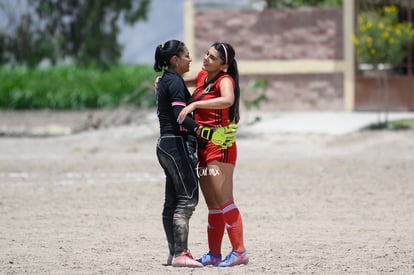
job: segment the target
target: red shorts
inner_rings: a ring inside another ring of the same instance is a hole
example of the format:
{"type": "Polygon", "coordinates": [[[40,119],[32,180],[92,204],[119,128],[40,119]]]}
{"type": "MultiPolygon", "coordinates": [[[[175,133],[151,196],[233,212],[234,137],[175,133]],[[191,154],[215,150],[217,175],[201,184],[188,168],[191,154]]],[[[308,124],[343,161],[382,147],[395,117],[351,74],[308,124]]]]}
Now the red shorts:
{"type": "Polygon", "coordinates": [[[199,145],[198,153],[199,161],[199,167],[206,167],[208,163],[209,163],[215,160],[220,162],[233,164],[234,165],[236,164],[237,154],[237,145],[235,141],[232,146],[226,149],[223,149],[217,146],[210,142],[203,146],[203,141],[200,140],[199,145]]]}

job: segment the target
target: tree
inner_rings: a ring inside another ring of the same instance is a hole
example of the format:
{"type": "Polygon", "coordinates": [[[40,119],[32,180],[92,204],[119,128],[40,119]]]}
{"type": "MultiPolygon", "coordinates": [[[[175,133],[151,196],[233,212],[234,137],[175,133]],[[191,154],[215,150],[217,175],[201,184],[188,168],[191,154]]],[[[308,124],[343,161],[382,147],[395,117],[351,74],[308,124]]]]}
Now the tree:
{"type": "Polygon", "coordinates": [[[116,1],[110,0],[26,0],[29,7],[21,16],[18,24],[11,33],[0,32],[0,61],[18,65],[23,64],[33,67],[37,65],[43,60],[49,60],[52,66],[68,59],[83,67],[93,65],[105,68],[119,61],[123,47],[118,43],[117,38],[120,30],[119,26],[122,22],[131,25],[140,20],[146,20],[151,0],[120,0],[116,1]]]}

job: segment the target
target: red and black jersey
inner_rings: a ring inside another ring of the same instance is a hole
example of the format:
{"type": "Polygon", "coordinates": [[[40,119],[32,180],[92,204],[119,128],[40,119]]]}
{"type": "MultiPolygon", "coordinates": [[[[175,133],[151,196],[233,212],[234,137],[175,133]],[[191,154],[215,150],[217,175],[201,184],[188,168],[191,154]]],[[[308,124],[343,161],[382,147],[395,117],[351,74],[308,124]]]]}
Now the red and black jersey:
{"type": "MultiPolygon", "coordinates": [[[[231,76],[226,73],[222,73],[213,81],[206,84],[207,72],[203,70],[198,73],[196,87],[192,95],[193,101],[210,100],[208,99],[216,98],[221,96],[220,85],[220,81],[224,78],[228,78],[232,81],[233,85],[235,84],[234,80],[231,76]]],[[[194,120],[199,124],[204,126],[208,126],[216,128],[229,125],[229,119],[230,107],[223,109],[205,109],[199,108],[195,110],[194,115],[194,120]]]]}

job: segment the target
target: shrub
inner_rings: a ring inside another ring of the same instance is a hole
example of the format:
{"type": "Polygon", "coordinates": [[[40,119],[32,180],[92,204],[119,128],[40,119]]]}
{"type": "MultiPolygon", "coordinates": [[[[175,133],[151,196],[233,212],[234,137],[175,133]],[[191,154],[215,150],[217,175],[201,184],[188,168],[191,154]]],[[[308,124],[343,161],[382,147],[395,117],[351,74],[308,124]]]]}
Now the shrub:
{"type": "Polygon", "coordinates": [[[122,105],[132,105],[138,107],[155,107],[155,98],[153,86],[153,82],[155,75],[150,65],[121,65],[112,67],[108,70],[104,71],[94,68],[80,68],[73,65],[38,69],[18,68],[0,68],[0,108],[5,109],[78,109],[113,108],[122,105]]]}
{"type": "Polygon", "coordinates": [[[400,64],[407,55],[407,44],[414,39],[414,32],[411,22],[398,22],[398,8],[395,6],[385,6],[381,9],[379,9],[374,12],[363,12],[358,17],[358,25],[353,37],[353,41],[356,48],[356,52],[359,62],[375,65],[382,64],[400,64]]]}

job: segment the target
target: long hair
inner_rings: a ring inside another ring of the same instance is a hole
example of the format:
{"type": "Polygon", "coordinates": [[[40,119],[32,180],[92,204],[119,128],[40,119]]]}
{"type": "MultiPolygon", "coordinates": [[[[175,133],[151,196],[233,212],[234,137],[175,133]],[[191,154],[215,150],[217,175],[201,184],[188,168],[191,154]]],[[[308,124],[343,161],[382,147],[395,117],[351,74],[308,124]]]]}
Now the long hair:
{"type": "Polygon", "coordinates": [[[230,120],[236,123],[238,123],[240,119],[239,108],[240,97],[239,74],[237,64],[235,57],[235,50],[230,44],[222,42],[215,42],[212,46],[218,51],[224,64],[228,65],[227,73],[233,78],[235,82],[234,93],[235,97],[233,105],[230,108],[230,120]]]}
{"type": "Polygon", "coordinates": [[[175,56],[179,56],[184,50],[185,44],[182,42],[178,40],[170,40],[162,44],[161,44],[156,47],[155,54],[155,60],[154,65],[153,67],[154,71],[159,72],[163,71],[165,68],[169,68],[170,66],[170,61],[171,57],[175,56]]]}

